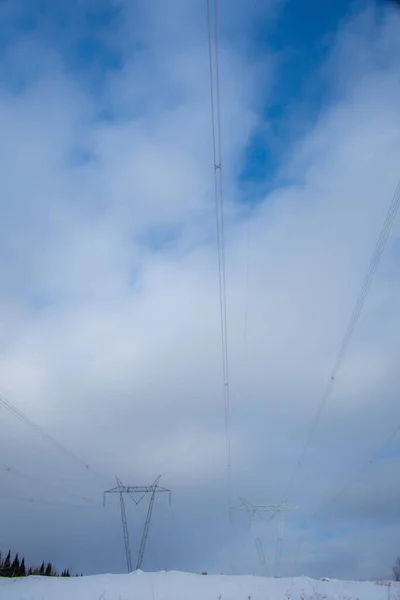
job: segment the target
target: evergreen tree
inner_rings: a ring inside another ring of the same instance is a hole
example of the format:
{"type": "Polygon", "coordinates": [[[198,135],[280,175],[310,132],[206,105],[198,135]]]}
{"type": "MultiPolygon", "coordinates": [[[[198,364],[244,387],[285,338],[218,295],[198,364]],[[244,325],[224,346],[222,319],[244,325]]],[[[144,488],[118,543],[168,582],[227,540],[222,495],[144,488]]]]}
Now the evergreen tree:
{"type": "Polygon", "coordinates": [[[26,575],[25,561],[24,558],[23,558],[20,565],[18,576],[21,577],[25,577],[26,575]]]}
{"type": "Polygon", "coordinates": [[[396,560],[395,564],[392,569],[393,573],[394,579],[396,582],[400,581],[400,558],[399,556],[396,560]]]}
{"type": "Polygon", "coordinates": [[[11,577],[17,577],[19,572],[20,566],[18,555],[18,553],[17,553],[11,566],[10,573],[11,571],[11,577]]]}
{"type": "MultiPolygon", "coordinates": [[[[58,577],[58,576],[65,577],[71,577],[73,576],[68,568],[64,569],[60,574],[53,569],[51,561],[45,565],[44,560],[39,568],[30,566],[28,570],[26,566],[24,556],[20,562],[18,552],[15,556],[14,560],[11,563],[11,549],[4,560],[2,553],[0,551],[0,577],[23,577],[35,575],[49,576],[58,577]]],[[[77,577],[82,575],[76,574],[77,577]]]]}
{"type": "Polygon", "coordinates": [[[11,552],[10,549],[3,564],[3,576],[6,577],[10,577],[11,559],[11,552]]]}

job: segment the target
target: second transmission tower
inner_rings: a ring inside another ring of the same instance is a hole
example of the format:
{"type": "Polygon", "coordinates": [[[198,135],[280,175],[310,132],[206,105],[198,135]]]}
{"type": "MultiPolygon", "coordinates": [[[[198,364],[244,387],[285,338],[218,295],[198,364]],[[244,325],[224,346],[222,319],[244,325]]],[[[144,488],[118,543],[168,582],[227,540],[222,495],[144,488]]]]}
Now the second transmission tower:
{"type": "MultiPolygon", "coordinates": [[[[291,505],[286,502],[280,504],[262,505],[256,505],[248,502],[240,497],[240,505],[236,507],[245,511],[250,515],[250,522],[252,522],[257,514],[260,517],[263,512],[272,513],[272,516],[278,514],[280,519],[278,536],[276,544],[274,565],[274,569],[273,573],[275,577],[279,576],[280,567],[284,535],[285,515],[287,511],[297,510],[299,507],[291,505]]],[[[259,539],[255,540],[261,566],[265,569],[265,560],[261,542],[259,539]]]]}

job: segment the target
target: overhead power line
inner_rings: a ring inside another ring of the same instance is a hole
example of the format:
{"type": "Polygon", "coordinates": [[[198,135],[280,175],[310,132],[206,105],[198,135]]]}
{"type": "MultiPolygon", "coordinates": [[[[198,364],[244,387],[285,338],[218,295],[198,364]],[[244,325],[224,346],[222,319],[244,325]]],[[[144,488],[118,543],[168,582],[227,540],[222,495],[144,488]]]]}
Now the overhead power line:
{"type": "MultiPolygon", "coordinates": [[[[368,460],[352,475],[348,478],[344,484],[340,487],[338,491],[328,496],[326,500],[321,505],[317,507],[309,517],[303,520],[301,527],[303,530],[308,522],[309,524],[321,514],[325,512],[327,508],[333,504],[355,484],[375,461],[380,455],[385,448],[397,435],[400,431],[400,425],[398,425],[392,433],[388,436],[385,439],[370,456],[368,460]]],[[[298,537],[298,546],[296,554],[295,561],[298,562],[301,555],[301,551],[305,538],[304,533],[298,537]]]]}
{"type": "Polygon", "coordinates": [[[2,395],[0,395],[0,405],[2,406],[17,418],[21,422],[23,423],[36,433],[45,441],[52,446],[56,448],[82,467],[87,471],[103,477],[100,472],[93,468],[73,452],[62,444],[35,422],[26,415],[6,398],[2,395]]]}
{"type": "Polygon", "coordinates": [[[398,425],[394,431],[383,441],[371,455],[367,461],[361,467],[358,471],[349,478],[343,486],[317,509],[314,511],[313,516],[314,517],[321,513],[329,506],[333,504],[351,487],[356,483],[381,454],[384,449],[397,435],[400,431],[400,425],[398,425]]]}
{"type": "Polygon", "coordinates": [[[231,450],[229,368],[226,287],[225,239],[224,226],[224,206],[223,183],[221,120],[220,86],[219,65],[218,5],[218,0],[206,0],[208,41],[210,87],[212,138],[214,169],[214,193],[217,237],[220,318],[222,353],[223,386],[227,468],[229,503],[229,509],[231,509],[232,501],[231,450]],[[211,11],[211,1],[214,5],[211,11]]]}
{"type": "MultiPolygon", "coordinates": [[[[253,211],[251,210],[248,215],[247,223],[246,244],[246,264],[245,269],[244,304],[244,335],[243,333],[245,355],[247,353],[248,329],[249,300],[249,290],[250,268],[250,250],[251,230],[251,226],[253,211]]],[[[247,360],[244,361],[247,363],[247,360]]]]}
{"type": "Polygon", "coordinates": [[[244,300],[244,312],[243,331],[242,354],[242,368],[243,372],[242,381],[242,385],[243,395],[246,396],[248,391],[247,391],[249,367],[249,352],[248,335],[249,313],[249,307],[250,303],[249,299],[250,279],[250,253],[251,231],[251,227],[254,209],[250,209],[247,217],[245,261],[245,273],[243,290],[244,300]]]}
{"type": "Polygon", "coordinates": [[[57,486],[25,473],[19,470],[4,464],[0,462],[0,469],[1,469],[10,474],[29,481],[43,487],[54,490],[56,492],[74,497],[75,499],[79,499],[85,502],[96,502],[93,498],[88,497],[69,491],[57,486]]]}
{"type": "Polygon", "coordinates": [[[400,181],[399,181],[389,207],[375,247],[360,291],[339,349],[331,374],[321,398],[303,447],[292,473],[283,498],[288,498],[291,491],[296,476],[303,462],[306,453],[329,400],[344,360],[364,305],[388,238],[399,208],[400,202],[400,181]]]}
{"type": "Polygon", "coordinates": [[[10,500],[24,503],[40,507],[40,506],[53,507],[66,507],[81,508],[85,505],[61,501],[57,502],[44,500],[31,497],[24,496],[20,496],[1,490],[0,493],[0,499],[3,497],[10,500]]]}

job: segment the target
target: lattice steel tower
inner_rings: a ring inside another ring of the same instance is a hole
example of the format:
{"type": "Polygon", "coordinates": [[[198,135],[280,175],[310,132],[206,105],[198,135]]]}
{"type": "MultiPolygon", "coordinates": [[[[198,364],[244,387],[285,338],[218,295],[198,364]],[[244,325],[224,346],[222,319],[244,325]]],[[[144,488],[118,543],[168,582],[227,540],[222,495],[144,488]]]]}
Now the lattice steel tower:
{"type": "MultiPolygon", "coordinates": [[[[299,507],[291,505],[286,502],[280,504],[262,505],[257,505],[250,503],[240,497],[239,499],[241,503],[236,507],[247,512],[250,516],[250,524],[254,520],[256,515],[261,516],[262,513],[267,512],[271,513],[274,517],[277,513],[280,518],[279,529],[275,552],[274,569],[274,575],[275,577],[279,576],[279,572],[281,560],[282,550],[284,535],[285,515],[287,511],[297,510],[299,507]]],[[[255,540],[261,566],[265,569],[265,560],[260,540],[255,540]]]]}
{"type": "Polygon", "coordinates": [[[140,569],[142,564],[153,508],[156,493],[161,492],[167,492],[169,495],[169,501],[171,504],[171,491],[158,485],[161,475],[149,486],[138,486],[124,485],[119,478],[116,478],[117,486],[104,492],[103,501],[104,507],[106,500],[106,494],[119,494],[125,551],[128,572],[132,572],[132,565],[130,544],[128,527],[126,515],[124,494],[128,494],[135,504],[137,505],[142,501],[146,494],[151,494],[145,522],[137,561],[136,570],[140,569]],[[135,498],[134,494],[140,494],[139,500],[135,498]]]}

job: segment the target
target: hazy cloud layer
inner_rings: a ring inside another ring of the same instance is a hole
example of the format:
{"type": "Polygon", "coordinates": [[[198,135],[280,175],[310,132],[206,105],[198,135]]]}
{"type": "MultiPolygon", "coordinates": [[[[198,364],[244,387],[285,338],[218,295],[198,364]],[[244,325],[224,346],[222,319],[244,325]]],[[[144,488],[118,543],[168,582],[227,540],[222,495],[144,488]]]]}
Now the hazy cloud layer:
{"type": "MultiPolygon", "coordinates": [[[[158,497],[144,567],[244,572],[258,570],[255,548],[245,515],[237,514],[232,527],[228,527],[225,455],[205,16],[202,2],[95,3],[79,1],[52,6],[44,1],[41,18],[29,14],[26,2],[0,3],[4,26],[0,97],[1,144],[0,295],[0,384],[2,393],[98,472],[86,471],[1,409],[2,464],[31,475],[31,479],[0,470],[0,501],[6,517],[1,542],[37,561],[47,558],[87,573],[125,568],[117,499],[109,498],[105,509],[101,506],[103,490],[114,485],[113,474],[132,484],[150,482],[161,472],[163,484],[173,489],[173,505],[158,497]]],[[[279,166],[256,186],[239,175],[258,131],[266,148],[276,148],[266,110],[285,55],[253,44],[257,23],[268,18],[272,27],[282,7],[278,1],[269,6],[221,3],[221,81],[225,176],[227,280],[232,417],[231,421],[234,491],[252,502],[273,503],[280,499],[300,451],[330,371],[400,173],[398,157],[400,153],[400,15],[368,5],[345,21],[330,42],[329,57],[313,75],[325,91],[309,122],[296,122],[296,104],[304,105],[304,98],[290,99],[293,129],[282,152],[270,158],[279,166]]],[[[314,519],[310,516],[357,472],[400,421],[397,393],[400,328],[398,258],[400,225],[397,221],[335,390],[296,480],[291,499],[301,510],[288,518],[282,573],[361,577],[385,577],[398,550],[397,439],[345,491],[314,519]]],[[[270,565],[277,529],[276,519],[269,524],[254,524],[253,535],[260,535],[270,565]]],[[[131,505],[132,547],[136,549],[144,512],[131,505]]]]}

